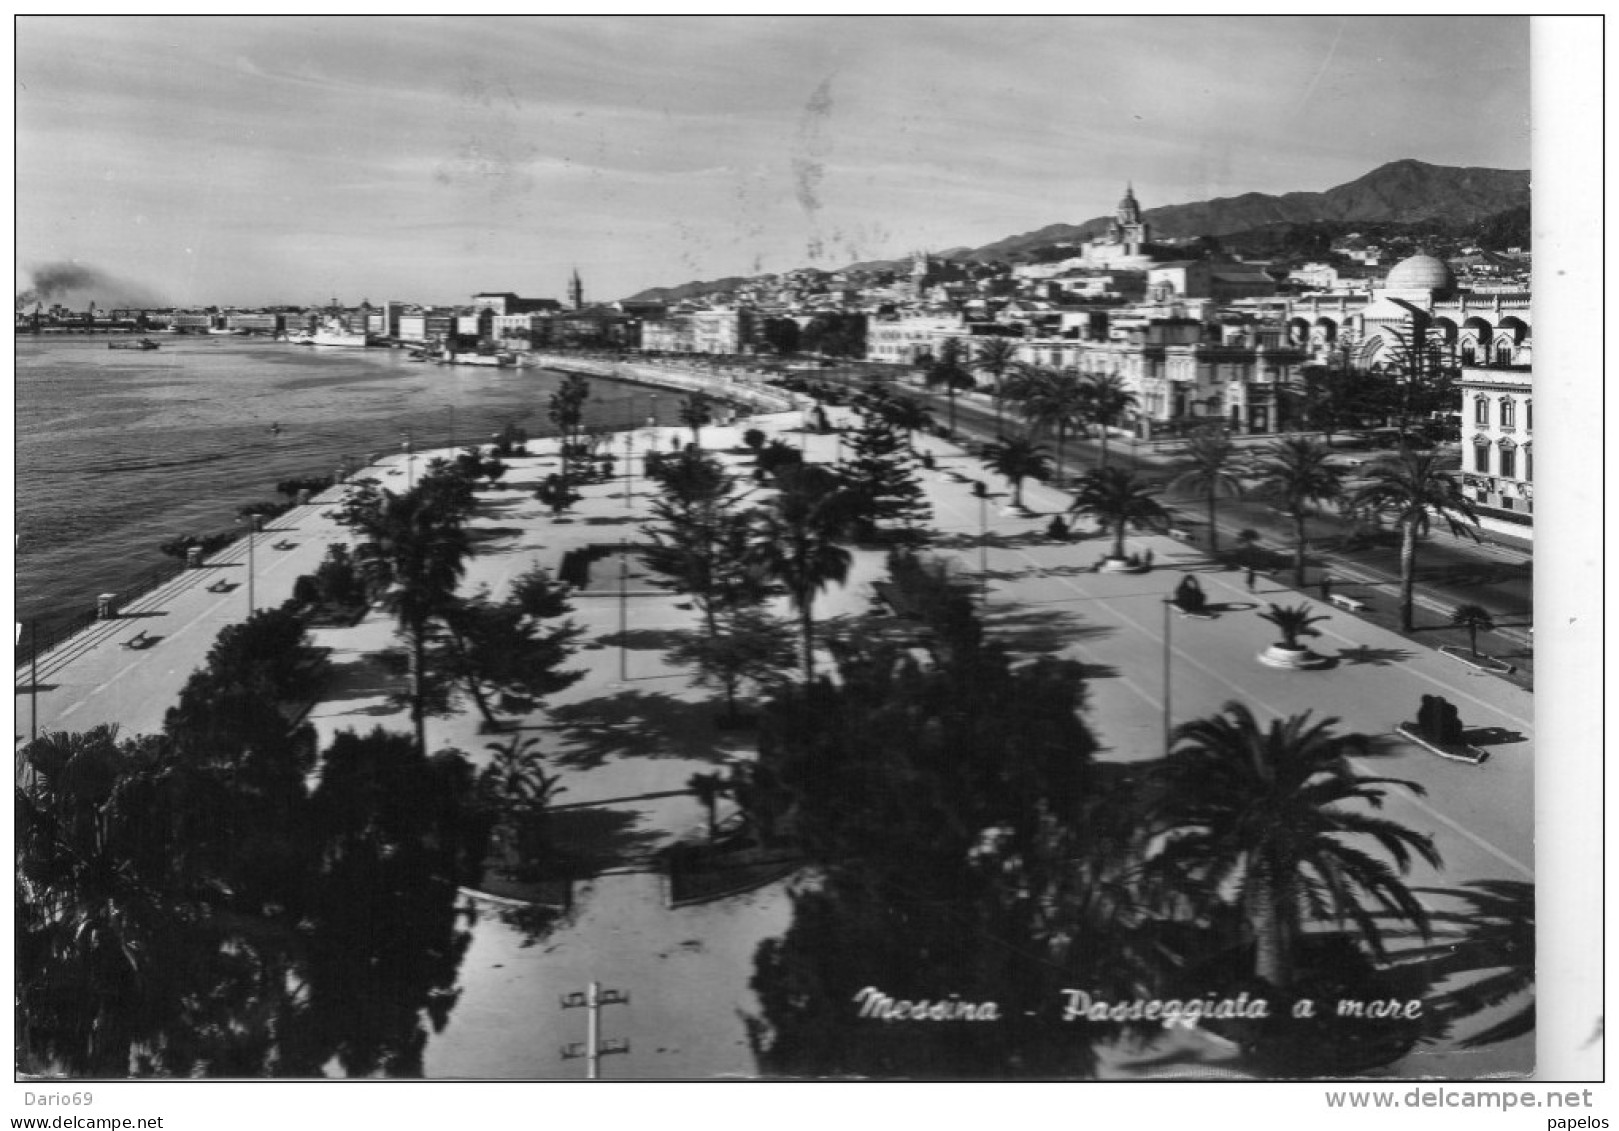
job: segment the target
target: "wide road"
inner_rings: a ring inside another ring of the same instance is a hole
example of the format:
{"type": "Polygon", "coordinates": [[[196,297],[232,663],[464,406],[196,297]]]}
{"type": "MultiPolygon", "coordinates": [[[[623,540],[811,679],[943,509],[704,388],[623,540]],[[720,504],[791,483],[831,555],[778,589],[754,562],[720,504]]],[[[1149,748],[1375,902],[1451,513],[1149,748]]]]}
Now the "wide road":
{"type": "MultiPolygon", "coordinates": [[[[1510,660],[1523,671],[1532,672],[1533,577],[1531,548],[1525,540],[1479,530],[1479,541],[1451,535],[1442,520],[1420,545],[1417,560],[1417,626],[1446,624],[1451,610],[1463,603],[1481,605],[1492,614],[1498,629],[1493,641],[1481,634],[1481,649],[1510,660]]],[[[1310,583],[1327,571],[1336,581],[1371,587],[1393,599],[1399,593],[1400,557],[1398,532],[1385,530],[1373,545],[1348,550],[1341,545],[1349,526],[1333,512],[1308,517],[1310,583]]],[[[1232,546],[1237,532],[1245,528],[1256,530],[1273,563],[1292,562],[1293,521],[1272,505],[1252,500],[1222,500],[1219,507],[1219,534],[1222,546],[1232,546]]],[[[1165,482],[1189,465],[1182,456],[1133,450],[1127,439],[1108,442],[1109,463],[1138,469],[1165,482]]],[[[994,411],[985,397],[956,396],[957,433],[963,440],[988,441],[998,436],[994,411]]],[[[1100,445],[1091,438],[1073,438],[1064,443],[1065,477],[1096,465],[1100,458],[1100,445]]],[[[851,366],[805,375],[859,389],[871,373],[894,385],[895,369],[851,366]]],[[[1206,505],[1196,497],[1176,500],[1172,508],[1198,531],[1206,529],[1206,505]]],[[[941,426],[948,420],[947,397],[941,392],[922,389],[907,382],[904,392],[928,402],[941,426]]],[[[1374,454],[1345,448],[1345,459],[1365,459],[1374,454]]],[[[1345,483],[1352,489],[1357,483],[1351,470],[1345,483]]]]}

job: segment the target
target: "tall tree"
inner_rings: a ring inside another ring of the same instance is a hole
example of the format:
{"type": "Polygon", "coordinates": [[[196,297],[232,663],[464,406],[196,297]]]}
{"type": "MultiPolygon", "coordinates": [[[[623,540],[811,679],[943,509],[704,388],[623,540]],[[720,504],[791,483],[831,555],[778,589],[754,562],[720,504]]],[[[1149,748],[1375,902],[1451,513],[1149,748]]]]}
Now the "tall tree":
{"type": "Polygon", "coordinates": [[[1018,405],[1020,413],[1038,434],[1053,434],[1056,441],[1056,479],[1059,484],[1063,483],[1065,441],[1070,433],[1084,424],[1088,402],[1083,384],[1076,373],[1069,371],[1059,372],[1031,365],[1014,367],[1014,376],[1009,392],[1018,405]]]}
{"type": "Polygon", "coordinates": [[[913,397],[894,395],[880,400],[874,405],[875,411],[891,424],[904,433],[907,447],[914,449],[914,432],[930,430],[935,424],[934,416],[925,405],[913,397]]]}
{"type": "Polygon", "coordinates": [[[1092,373],[1082,379],[1084,415],[1089,422],[1097,426],[1100,446],[1098,466],[1107,466],[1108,437],[1110,429],[1120,424],[1126,414],[1137,406],[1137,395],[1127,387],[1122,377],[1116,373],[1092,373]]]}
{"type": "Polygon", "coordinates": [[[561,474],[565,484],[574,479],[574,466],[584,456],[581,443],[584,425],[584,407],[591,395],[590,383],[580,374],[567,374],[549,399],[547,413],[549,419],[558,431],[561,448],[561,474]]]}
{"type": "Polygon", "coordinates": [[[1086,474],[1077,486],[1071,511],[1093,516],[1106,530],[1114,532],[1114,545],[1110,557],[1118,561],[1125,558],[1124,544],[1127,529],[1162,530],[1168,526],[1168,515],[1156,497],[1160,487],[1140,480],[1132,472],[1112,467],[1096,469],[1086,474]]]}
{"type": "Polygon", "coordinates": [[[1022,485],[1026,478],[1042,479],[1050,473],[1050,460],[1044,447],[1025,435],[1003,438],[985,446],[982,451],[983,462],[989,470],[1005,478],[1012,489],[1012,505],[1022,507],[1022,485]]]}
{"type": "Polygon", "coordinates": [[[427,657],[437,627],[452,609],[469,551],[464,512],[454,502],[450,488],[435,489],[428,478],[415,489],[400,496],[384,490],[371,498],[371,505],[352,510],[345,520],[366,538],[357,554],[374,596],[394,616],[408,648],[411,689],[411,714],[419,751],[426,753],[425,719],[429,709],[431,691],[427,657]]]}
{"type": "Polygon", "coordinates": [[[1014,362],[1016,354],[1016,344],[1013,339],[1005,337],[991,337],[979,344],[972,359],[972,367],[993,377],[993,395],[996,413],[996,430],[998,435],[1002,428],[1004,385],[1005,375],[1014,362]]]}
{"type": "Polygon", "coordinates": [[[1392,517],[1401,530],[1401,627],[1408,632],[1412,630],[1417,548],[1419,538],[1428,534],[1434,515],[1440,517],[1455,536],[1467,535],[1477,540],[1477,533],[1464,524],[1463,520],[1479,525],[1474,504],[1463,493],[1453,474],[1440,469],[1437,453],[1405,450],[1394,456],[1378,460],[1363,470],[1367,481],[1353,496],[1354,503],[1392,517]]]}
{"type": "Polygon", "coordinates": [[[953,434],[957,427],[956,406],[956,392],[974,387],[975,383],[967,368],[965,348],[957,338],[949,337],[942,342],[938,351],[924,373],[925,384],[930,388],[944,388],[948,405],[948,428],[953,434]]]}
{"type": "Polygon", "coordinates": [[[785,587],[799,618],[803,651],[803,666],[806,685],[814,679],[814,628],[813,605],[816,594],[831,584],[843,582],[847,577],[853,555],[836,541],[848,520],[849,508],[839,476],[817,465],[807,464],[780,468],[776,474],[777,492],[770,502],[754,514],[747,560],[785,587]]]}
{"type": "MultiPolygon", "coordinates": [[[[1047,910],[1046,866],[1063,867],[1046,847],[1071,832],[1077,845],[1101,792],[1091,764],[1094,742],[1079,717],[1084,682],[1071,662],[1044,660],[1014,666],[1000,649],[962,625],[956,643],[935,664],[919,665],[897,646],[852,646],[840,652],[840,679],[781,690],[771,704],[761,736],[759,762],[741,788],[745,807],[774,812],[825,881],[795,901],[792,925],[783,937],[760,946],[753,982],[762,1010],[754,1029],[763,1064],[771,1071],[813,1075],[1075,1075],[1091,1071],[1094,1055],[1056,1022],[1048,997],[1065,985],[1114,986],[1093,955],[1060,939],[1073,922],[1052,923],[1047,910]],[[962,1003],[996,1002],[999,1014],[993,1025],[954,1023],[897,1030],[893,1025],[850,1023],[848,1009],[868,985],[894,998],[944,998],[943,985],[962,1003]]],[[[1121,938],[1087,917],[1085,934],[1096,941],[1121,938]]]]}
{"type": "Polygon", "coordinates": [[[470,695],[489,729],[499,729],[499,714],[521,714],[534,710],[540,700],[576,683],[585,673],[562,669],[572,655],[581,630],[570,620],[557,620],[572,611],[564,588],[553,581],[545,568],[537,565],[514,581],[512,592],[504,601],[493,600],[487,586],[446,606],[442,618],[444,631],[434,640],[428,663],[470,695]]]}
{"type": "Polygon", "coordinates": [[[1241,497],[1243,486],[1241,476],[1244,463],[1224,426],[1212,426],[1195,432],[1185,445],[1192,466],[1175,476],[1167,486],[1170,493],[1184,492],[1202,495],[1206,501],[1211,553],[1218,553],[1217,500],[1221,497],[1241,497]]]}
{"type": "Polygon", "coordinates": [[[1254,942],[1256,975],[1276,988],[1287,989],[1295,980],[1294,949],[1307,929],[1324,920],[1352,926],[1375,955],[1382,956],[1384,930],[1372,908],[1426,928],[1428,912],[1400,877],[1418,859],[1438,868],[1441,860],[1429,837],[1375,813],[1393,785],[1421,795],[1422,786],[1405,780],[1357,775],[1346,756],[1363,739],[1335,734],[1335,717],[1312,723],[1308,712],[1262,726],[1245,705],[1232,701],[1219,716],[1189,722],[1176,729],[1172,751],[1159,772],[1147,819],[1160,836],[1152,865],[1173,878],[1196,907],[1213,903],[1240,907],[1254,942]],[[1360,846],[1366,840],[1392,860],[1393,866],[1360,846]]]}
{"type": "Polygon", "coordinates": [[[681,423],[692,430],[693,445],[701,447],[701,429],[714,422],[714,413],[711,401],[701,394],[694,394],[683,399],[680,406],[679,417],[681,423]]]}
{"type": "Polygon", "coordinates": [[[1316,441],[1298,436],[1275,441],[1266,447],[1253,466],[1257,491],[1276,497],[1295,526],[1295,585],[1305,585],[1307,543],[1307,506],[1336,500],[1342,496],[1342,471],[1327,462],[1331,454],[1328,448],[1316,441]]]}
{"type": "Polygon", "coordinates": [[[859,539],[870,541],[886,531],[913,542],[932,512],[921,483],[917,460],[894,425],[879,415],[867,414],[847,440],[849,455],[837,466],[844,478],[859,539]]]}
{"type": "Polygon", "coordinates": [[[653,522],[644,528],[654,544],[641,555],[650,569],[664,577],[667,584],[690,597],[701,615],[705,637],[712,639],[721,632],[721,620],[727,613],[755,606],[765,599],[768,584],[747,559],[750,518],[740,510],[741,498],[734,493],[735,481],[718,460],[693,450],[660,461],[652,476],[660,491],[650,508],[653,522]]]}

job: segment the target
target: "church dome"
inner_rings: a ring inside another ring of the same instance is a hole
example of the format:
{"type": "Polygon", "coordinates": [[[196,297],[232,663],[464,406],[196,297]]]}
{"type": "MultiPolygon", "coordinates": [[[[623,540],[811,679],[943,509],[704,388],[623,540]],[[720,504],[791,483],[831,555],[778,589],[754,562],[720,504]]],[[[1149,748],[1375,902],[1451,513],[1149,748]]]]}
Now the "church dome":
{"type": "Polygon", "coordinates": [[[1385,284],[1386,289],[1394,291],[1431,291],[1448,292],[1455,288],[1455,279],[1450,269],[1443,261],[1429,255],[1416,255],[1401,261],[1389,271],[1385,284]]]}

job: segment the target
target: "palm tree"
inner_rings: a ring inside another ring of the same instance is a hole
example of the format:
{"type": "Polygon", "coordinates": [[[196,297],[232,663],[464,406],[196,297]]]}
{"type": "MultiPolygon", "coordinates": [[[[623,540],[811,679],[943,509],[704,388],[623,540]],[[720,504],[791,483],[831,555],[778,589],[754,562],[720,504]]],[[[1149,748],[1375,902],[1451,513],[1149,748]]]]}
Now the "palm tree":
{"type": "Polygon", "coordinates": [[[1479,521],[1473,504],[1462,492],[1453,475],[1440,469],[1437,454],[1406,449],[1391,457],[1376,462],[1366,469],[1367,483],[1354,494],[1353,503],[1391,515],[1402,531],[1401,562],[1401,628],[1408,633],[1412,628],[1417,539],[1427,534],[1434,514],[1442,518],[1455,536],[1465,533],[1477,540],[1477,535],[1460,521],[1464,518],[1477,526],[1479,521]]]}
{"type": "Polygon", "coordinates": [[[1050,462],[1044,447],[1025,436],[1004,438],[985,446],[981,458],[988,469],[1006,478],[1012,489],[1012,505],[1018,507],[1022,506],[1021,489],[1024,478],[1043,478],[1050,472],[1050,462]]]}
{"type": "Polygon", "coordinates": [[[849,514],[837,475],[817,465],[803,464],[780,468],[776,474],[779,489],[773,501],[754,516],[752,542],[745,557],[773,580],[783,584],[800,619],[805,683],[813,681],[813,604],[816,593],[832,583],[842,583],[847,577],[853,555],[835,541],[849,514]]]}
{"type": "Polygon", "coordinates": [[[562,774],[546,774],[537,738],[514,736],[505,744],[492,743],[485,746],[494,756],[480,777],[479,785],[503,825],[510,833],[525,863],[530,862],[541,853],[544,834],[543,821],[546,809],[557,795],[567,790],[560,785],[562,774]]]}
{"type": "Polygon", "coordinates": [[[1254,467],[1258,489],[1275,495],[1282,501],[1295,526],[1295,584],[1304,586],[1307,543],[1306,505],[1336,500],[1342,493],[1342,471],[1326,462],[1331,453],[1325,446],[1314,440],[1294,437],[1275,441],[1266,448],[1254,467]]]}
{"type": "Polygon", "coordinates": [[[958,389],[972,389],[975,384],[964,362],[964,348],[959,339],[951,337],[944,340],[936,356],[925,372],[924,379],[929,388],[943,387],[946,391],[948,406],[948,428],[953,434],[957,424],[955,395],[958,389]]]}
{"type": "Polygon", "coordinates": [[[1111,528],[1115,535],[1113,551],[1109,556],[1117,560],[1125,559],[1124,542],[1127,528],[1162,530],[1167,527],[1169,516],[1155,497],[1159,488],[1138,479],[1133,472],[1118,468],[1098,468],[1086,474],[1077,487],[1071,512],[1092,515],[1101,523],[1105,531],[1111,528]]]}
{"type": "Polygon", "coordinates": [[[1313,920],[1352,924],[1375,955],[1383,956],[1383,931],[1367,903],[1427,930],[1429,912],[1401,878],[1417,857],[1437,869],[1441,860],[1429,837],[1367,810],[1381,808],[1389,785],[1424,793],[1415,781],[1357,775],[1346,756],[1363,738],[1333,734],[1336,717],[1312,724],[1309,712],[1262,726],[1245,705],[1231,701],[1220,716],[1188,722],[1175,730],[1172,752],[1157,775],[1148,817],[1159,843],[1149,863],[1195,900],[1237,906],[1256,944],[1256,976],[1281,989],[1293,982],[1292,947],[1313,920]],[[1355,842],[1366,837],[1393,861],[1393,867],[1355,842]]]}
{"type": "Polygon", "coordinates": [[[1470,637],[1470,651],[1473,656],[1478,657],[1477,634],[1480,629],[1487,632],[1495,630],[1496,625],[1490,612],[1478,604],[1465,603],[1456,607],[1451,614],[1450,623],[1454,626],[1468,629],[1470,637]]]}
{"type": "Polygon", "coordinates": [[[1263,619],[1275,625],[1283,637],[1281,647],[1291,650],[1300,649],[1299,639],[1306,636],[1317,637],[1321,633],[1311,626],[1316,623],[1330,619],[1330,615],[1313,613],[1310,605],[1280,606],[1273,603],[1268,605],[1269,611],[1258,614],[1263,619]]]}
{"type": "Polygon", "coordinates": [[[1084,388],[1077,374],[1070,372],[1058,372],[1034,366],[1020,366],[1015,371],[1010,394],[1020,402],[1020,411],[1025,420],[1039,433],[1052,432],[1056,438],[1056,480],[1060,484],[1063,478],[1065,440],[1071,430],[1083,426],[1087,402],[1084,388]]]}
{"type": "Polygon", "coordinates": [[[972,368],[991,375],[994,379],[994,389],[993,393],[996,412],[996,428],[998,434],[1002,427],[1003,385],[1006,372],[1015,361],[1016,345],[1012,339],[1004,337],[992,337],[981,343],[971,361],[972,368]]]}
{"type": "Polygon", "coordinates": [[[935,422],[932,412],[924,404],[912,397],[895,395],[875,402],[872,407],[886,420],[905,434],[907,447],[915,449],[912,442],[914,432],[931,428],[935,422]]]}
{"type": "Polygon", "coordinates": [[[426,756],[425,717],[428,697],[426,655],[432,623],[452,608],[469,549],[462,512],[434,496],[425,483],[401,496],[383,490],[366,512],[356,516],[355,525],[371,540],[362,567],[385,609],[393,614],[410,647],[411,713],[419,750],[426,756]]]}
{"type": "Polygon", "coordinates": [[[707,814],[709,839],[711,844],[718,840],[717,811],[718,801],[730,793],[730,783],[727,777],[716,773],[695,773],[687,780],[687,788],[705,808],[707,814]]]}
{"type": "Polygon", "coordinates": [[[1200,430],[1192,435],[1185,448],[1193,466],[1175,477],[1168,485],[1169,492],[1186,492],[1202,494],[1207,504],[1211,554],[1218,553],[1217,501],[1220,496],[1238,497],[1242,494],[1241,461],[1237,449],[1225,427],[1217,425],[1200,430]]]}
{"type": "Polygon", "coordinates": [[[1117,373],[1087,374],[1083,381],[1086,418],[1098,426],[1100,448],[1099,466],[1105,467],[1107,462],[1108,429],[1117,425],[1125,413],[1135,407],[1138,402],[1136,394],[1127,388],[1123,378],[1117,373]]]}

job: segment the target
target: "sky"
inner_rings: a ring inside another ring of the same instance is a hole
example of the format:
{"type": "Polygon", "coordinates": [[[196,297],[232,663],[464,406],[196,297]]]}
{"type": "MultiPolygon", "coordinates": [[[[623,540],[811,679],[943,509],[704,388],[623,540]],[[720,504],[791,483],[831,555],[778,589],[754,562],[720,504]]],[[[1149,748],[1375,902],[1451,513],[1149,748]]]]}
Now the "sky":
{"type": "Polygon", "coordinates": [[[652,286],[981,245],[1013,234],[1110,213],[1128,182],[1145,208],[1244,193],[1327,190],[1395,159],[1522,170],[1530,166],[1529,20],[1473,16],[1416,18],[1234,17],[18,17],[16,32],[16,289],[64,279],[103,305],[465,301],[481,290],[560,298],[577,267],[589,300],[610,301],[652,286]]]}

